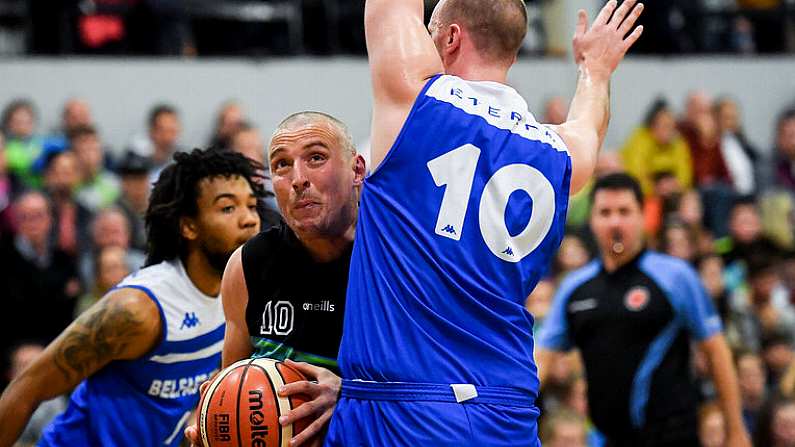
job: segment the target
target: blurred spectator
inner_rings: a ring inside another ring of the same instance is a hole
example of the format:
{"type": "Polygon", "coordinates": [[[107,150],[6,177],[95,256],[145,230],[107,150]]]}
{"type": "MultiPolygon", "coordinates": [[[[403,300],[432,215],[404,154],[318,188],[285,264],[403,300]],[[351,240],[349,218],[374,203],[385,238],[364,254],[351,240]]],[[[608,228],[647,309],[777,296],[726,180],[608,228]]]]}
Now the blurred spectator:
{"type": "Polygon", "coordinates": [[[558,281],[564,278],[568,273],[581,267],[588,263],[591,257],[585,244],[581,238],[575,234],[565,234],[553,262],[553,269],[558,281]]]}
{"type": "Polygon", "coordinates": [[[568,410],[562,409],[545,415],[540,425],[540,431],[539,436],[542,443],[545,447],[586,447],[586,422],[580,415],[568,410]]]}
{"type": "Polygon", "coordinates": [[[82,313],[106,294],[112,288],[131,272],[127,264],[127,252],[124,248],[116,246],[109,246],[97,251],[94,260],[93,270],[96,272],[93,283],[89,291],[79,298],[75,310],[75,318],[82,313]]]}
{"type": "Polygon", "coordinates": [[[703,206],[700,194],[695,190],[690,190],[685,192],[679,197],[677,207],[675,213],[675,218],[685,224],[693,234],[696,240],[696,245],[695,250],[699,256],[711,255],[714,251],[714,238],[711,232],[704,228],[703,206]]]}
{"type": "Polygon", "coordinates": [[[691,159],[693,160],[694,182],[698,187],[706,207],[705,225],[719,238],[727,233],[725,217],[731,206],[734,194],[733,182],[723,156],[721,145],[721,137],[716,117],[713,111],[712,100],[704,91],[694,91],[689,94],[686,103],[686,112],[684,118],[680,121],[678,128],[691,150],[691,159]]]}
{"type": "Polygon", "coordinates": [[[760,356],[750,351],[741,351],[736,355],[735,362],[736,366],[742,406],[743,419],[747,429],[752,436],[756,433],[756,424],[767,401],[767,380],[764,363],[760,356]]]}
{"type": "Polygon", "coordinates": [[[690,147],[691,153],[691,159],[697,161],[693,166],[695,184],[699,186],[708,185],[715,183],[730,183],[731,181],[721,152],[718,125],[714,116],[711,98],[702,90],[689,93],[686,102],[686,112],[684,117],[678,125],[679,131],[690,147]]]}
{"type": "Polygon", "coordinates": [[[14,203],[14,214],[18,224],[18,231],[15,237],[5,238],[0,244],[0,257],[6,266],[0,270],[0,283],[4,286],[3,304],[4,311],[0,315],[0,343],[5,349],[21,340],[35,340],[46,344],[61,332],[71,321],[75,300],[81,291],[75,264],[71,257],[50,243],[50,234],[53,221],[49,204],[45,196],[41,192],[32,191],[22,194],[14,203]]]}
{"type": "MultiPolygon", "coordinates": [[[[38,442],[44,429],[54,417],[63,412],[66,408],[68,404],[68,398],[65,396],[59,396],[55,398],[44,402],[34,411],[28,424],[20,436],[18,440],[17,446],[33,446],[38,442]]],[[[15,378],[31,364],[44,350],[44,346],[38,343],[32,342],[22,342],[12,348],[9,355],[9,363],[8,380],[9,382],[15,378]]]]}
{"type": "Polygon", "coordinates": [[[27,187],[34,187],[40,184],[38,177],[32,171],[33,162],[39,157],[42,150],[42,140],[34,135],[37,125],[37,117],[33,104],[25,99],[17,99],[7,105],[2,114],[2,131],[6,139],[5,149],[8,168],[9,172],[17,176],[27,187]]]}
{"type": "Polygon", "coordinates": [[[149,134],[147,140],[136,140],[131,148],[139,154],[150,158],[153,166],[150,175],[150,183],[154,183],[157,179],[161,170],[170,163],[173,153],[179,150],[178,141],[182,130],[178,112],[174,107],[166,104],[159,104],[150,111],[148,117],[149,134]]]}
{"type": "Polygon", "coordinates": [[[785,375],[795,356],[793,352],[793,345],[792,334],[788,331],[779,329],[770,332],[766,334],[762,341],[762,353],[764,362],[768,375],[767,380],[770,388],[774,391],[779,388],[782,379],[785,375]]]}
{"type": "Polygon", "coordinates": [[[80,127],[90,126],[94,126],[92,114],[89,104],[85,100],[78,98],[71,98],[64,103],[61,119],[61,125],[57,132],[66,137],[76,129],[80,127]]]}
{"type": "Polygon", "coordinates": [[[777,161],[775,175],[776,186],[795,192],[795,109],[788,109],[779,116],[776,129],[776,151],[777,161]]]}
{"type": "Polygon", "coordinates": [[[695,234],[687,225],[682,222],[677,220],[667,222],[662,232],[661,250],[667,254],[684,260],[692,264],[695,260],[698,254],[697,249],[698,249],[697,238],[695,234]]]}
{"type": "Polygon", "coordinates": [[[561,124],[566,121],[566,119],[568,112],[568,104],[564,98],[560,96],[555,96],[548,99],[544,104],[544,117],[542,121],[543,123],[557,125],[561,124]]]}
{"type": "Polygon", "coordinates": [[[740,289],[731,298],[732,315],[730,325],[732,330],[727,330],[731,337],[732,345],[739,346],[755,351],[760,351],[762,347],[762,341],[772,334],[783,333],[791,342],[795,333],[795,310],[787,299],[787,294],[780,285],[772,255],[759,252],[748,264],[748,270],[747,277],[748,285],[747,289],[740,289]]]}
{"type": "Polygon", "coordinates": [[[550,279],[542,279],[537,284],[535,288],[527,298],[525,304],[525,308],[533,316],[533,332],[537,333],[543,325],[546,316],[549,310],[555,290],[555,283],[550,279]]]}
{"type": "Polygon", "coordinates": [[[653,238],[657,237],[667,217],[674,212],[678,204],[678,198],[682,191],[681,185],[679,181],[673,173],[664,171],[653,174],[653,192],[644,201],[644,227],[647,234],[653,238]]]}
{"type": "Polygon", "coordinates": [[[677,133],[675,119],[666,101],[660,99],[653,104],[644,120],[644,125],[634,131],[625,144],[621,152],[624,168],[640,182],[644,194],[648,196],[653,192],[654,175],[661,172],[670,172],[676,177],[683,188],[691,187],[693,172],[690,151],[686,143],[677,133]]]}
{"type": "Polygon", "coordinates": [[[762,418],[760,418],[759,425],[754,441],[755,446],[762,447],[791,447],[795,446],[795,400],[791,397],[785,397],[783,398],[776,398],[769,406],[762,418]]]}
{"type": "Polygon", "coordinates": [[[569,204],[567,212],[567,228],[578,230],[582,228],[586,223],[590,214],[590,192],[592,188],[594,179],[610,174],[620,172],[624,170],[619,152],[611,150],[602,150],[598,156],[592,180],[577,193],[569,198],[569,204]]]}
{"type": "MultiPolygon", "coordinates": [[[[734,202],[729,214],[728,225],[729,233],[726,237],[716,240],[716,252],[722,255],[728,269],[737,268],[734,264],[738,262],[745,263],[753,254],[759,250],[775,251],[776,247],[764,237],[759,209],[753,197],[738,197],[734,202]]],[[[734,290],[739,284],[731,281],[726,283],[730,291],[734,290]]],[[[742,283],[742,272],[737,280],[742,283]]]]}
{"type": "Polygon", "coordinates": [[[47,155],[45,162],[44,187],[52,202],[54,225],[52,229],[55,244],[58,249],[73,256],[77,255],[79,250],[85,247],[88,239],[87,234],[87,228],[92,217],[90,211],[75,200],[74,193],[80,181],[76,156],[71,151],[64,151],[47,155]]]}
{"type": "MultiPolygon", "coordinates": [[[[209,146],[230,149],[232,145],[232,139],[244,123],[244,114],[242,108],[237,102],[231,101],[226,101],[221,107],[217,114],[215,128],[209,146]]],[[[261,159],[250,157],[260,161],[261,159]]]]}
{"type": "Polygon", "coordinates": [[[265,149],[263,139],[258,129],[245,122],[239,122],[234,132],[230,137],[228,149],[229,148],[266,167],[265,158],[265,149]]]}
{"type": "Polygon", "coordinates": [[[260,165],[257,169],[258,173],[261,175],[260,180],[264,186],[265,194],[258,209],[260,216],[262,229],[266,229],[279,224],[281,220],[281,216],[278,209],[267,163],[265,163],[265,150],[263,140],[261,134],[258,129],[245,122],[240,122],[236,131],[232,136],[230,149],[243,155],[260,165]]]}
{"type": "Polygon", "coordinates": [[[78,163],[81,180],[76,192],[76,198],[79,203],[92,212],[95,212],[110,205],[116,201],[120,194],[119,179],[104,167],[104,151],[98,134],[95,128],[89,125],[80,125],[72,129],[68,136],[70,149],[75,155],[78,163]]]}
{"type": "Polygon", "coordinates": [[[118,247],[126,250],[125,260],[128,267],[131,271],[135,271],[144,265],[146,257],[144,252],[130,248],[130,230],[127,219],[122,211],[114,208],[109,208],[98,212],[91,224],[91,249],[82,252],[79,262],[80,274],[84,284],[88,285],[93,284],[95,278],[94,259],[104,249],[110,247],[118,247]]]}
{"type": "Polygon", "coordinates": [[[724,161],[731,177],[736,192],[742,195],[747,195],[755,193],[757,188],[757,164],[759,157],[757,151],[751,144],[745,135],[741,124],[739,107],[733,99],[725,97],[716,101],[714,108],[721,139],[720,145],[724,161]]]}
{"type": "Polygon", "coordinates": [[[144,219],[144,215],[147,207],[150,190],[149,173],[151,169],[151,161],[147,158],[128,150],[119,162],[117,171],[121,179],[121,194],[116,203],[117,207],[123,212],[127,219],[131,234],[130,247],[143,251],[147,250],[146,241],[146,233],[144,219]]]}
{"type": "Polygon", "coordinates": [[[5,236],[12,231],[11,210],[10,204],[17,188],[16,182],[14,177],[8,173],[7,168],[5,145],[5,141],[1,132],[0,134],[0,238],[5,236]]]}
{"type": "Polygon", "coordinates": [[[729,303],[729,296],[726,289],[723,274],[724,263],[722,258],[716,254],[706,254],[697,261],[697,266],[702,283],[712,299],[716,309],[725,325],[729,317],[730,312],[729,303]]]}
{"type": "Polygon", "coordinates": [[[701,406],[699,410],[699,439],[702,447],[724,447],[726,442],[726,426],[724,417],[718,405],[714,401],[701,406]]]}
{"type": "Polygon", "coordinates": [[[737,4],[746,15],[751,24],[754,46],[758,53],[776,53],[784,51],[786,47],[787,36],[786,31],[786,16],[783,9],[784,5],[783,0],[737,0],[737,4]]]}

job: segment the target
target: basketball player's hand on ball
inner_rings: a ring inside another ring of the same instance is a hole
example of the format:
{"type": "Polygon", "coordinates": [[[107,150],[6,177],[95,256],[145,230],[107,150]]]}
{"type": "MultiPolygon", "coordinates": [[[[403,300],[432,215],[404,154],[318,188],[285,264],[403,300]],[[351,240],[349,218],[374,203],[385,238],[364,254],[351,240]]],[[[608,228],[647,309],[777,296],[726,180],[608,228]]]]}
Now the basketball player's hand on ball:
{"type": "Polygon", "coordinates": [[[322,436],[318,436],[324,429],[330,420],[337,401],[341,386],[341,379],[329,370],[302,362],[296,362],[287,359],[285,363],[304,374],[309,380],[286,384],[278,393],[282,396],[287,396],[298,394],[306,395],[307,401],[280,417],[279,421],[283,426],[305,418],[315,418],[303,431],[293,437],[290,443],[291,447],[302,445],[315,446],[321,446],[323,441],[322,436]]]}
{"type": "Polygon", "coordinates": [[[643,4],[636,4],[638,0],[625,0],[619,7],[616,0],[610,0],[603,8],[589,29],[587,13],[583,10],[578,11],[578,21],[573,42],[573,50],[575,61],[585,75],[603,80],[608,80],[628,50],[640,36],[643,30],[642,25],[632,29],[643,9],[643,4]]]}
{"type": "MultiPolygon", "coordinates": [[[[201,447],[201,443],[199,431],[198,426],[194,423],[187,425],[184,431],[185,436],[190,442],[191,447],[201,447]]],[[[206,391],[212,380],[207,380],[200,385],[200,400],[206,391]]]]}

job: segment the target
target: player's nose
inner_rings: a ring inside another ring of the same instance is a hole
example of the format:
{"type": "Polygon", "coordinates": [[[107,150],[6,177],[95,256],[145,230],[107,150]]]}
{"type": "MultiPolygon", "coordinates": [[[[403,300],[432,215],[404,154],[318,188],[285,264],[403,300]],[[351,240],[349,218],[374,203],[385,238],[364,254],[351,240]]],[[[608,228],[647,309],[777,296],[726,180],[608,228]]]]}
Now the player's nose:
{"type": "Polygon", "coordinates": [[[310,186],[310,182],[308,177],[306,168],[300,165],[300,163],[296,163],[293,169],[292,185],[293,189],[297,192],[301,192],[310,186]]]}

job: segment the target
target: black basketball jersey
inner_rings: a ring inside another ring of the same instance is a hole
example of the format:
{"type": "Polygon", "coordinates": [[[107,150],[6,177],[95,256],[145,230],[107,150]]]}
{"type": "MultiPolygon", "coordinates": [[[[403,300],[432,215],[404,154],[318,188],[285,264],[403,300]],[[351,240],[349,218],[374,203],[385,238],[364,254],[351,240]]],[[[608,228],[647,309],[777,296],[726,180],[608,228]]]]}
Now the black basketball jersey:
{"type": "Polygon", "coordinates": [[[281,360],[288,358],[325,367],[337,372],[337,357],[342,331],[346,292],[352,244],[341,257],[331,262],[321,263],[314,261],[291,229],[283,223],[259,234],[245,244],[242,250],[242,262],[248,293],[248,304],[246,310],[246,320],[254,357],[266,357],[281,360]]]}

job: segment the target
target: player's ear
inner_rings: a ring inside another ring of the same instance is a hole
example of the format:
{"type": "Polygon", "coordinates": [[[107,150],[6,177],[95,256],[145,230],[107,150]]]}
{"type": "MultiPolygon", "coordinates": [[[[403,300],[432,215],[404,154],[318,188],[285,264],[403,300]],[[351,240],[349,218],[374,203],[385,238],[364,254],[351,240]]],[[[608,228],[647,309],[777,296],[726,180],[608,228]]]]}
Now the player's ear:
{"type": "Polygon", "coordinates": [[[198,230],[196,222],[193,218],[182,216],[179,221],[179,228],[181,236],[186,239],[190,241],[196,240],[198,237],[198,230]]]}
{"type": "Polygon", "coordinates": [[[462,28],[456,23],[449,25],[447,37],[444,44],[443,52],[446,54],[451,54],[455,52],[460,48],[461,44],[462,34],[462,28]]]}
{"type": "Polygon", "coordinates": [[[354,173],[354,186],[360,186],[363,182],[366,175],[366,163],[362,155],[357,154],[353,157],[352,166],[354,173]]]}

